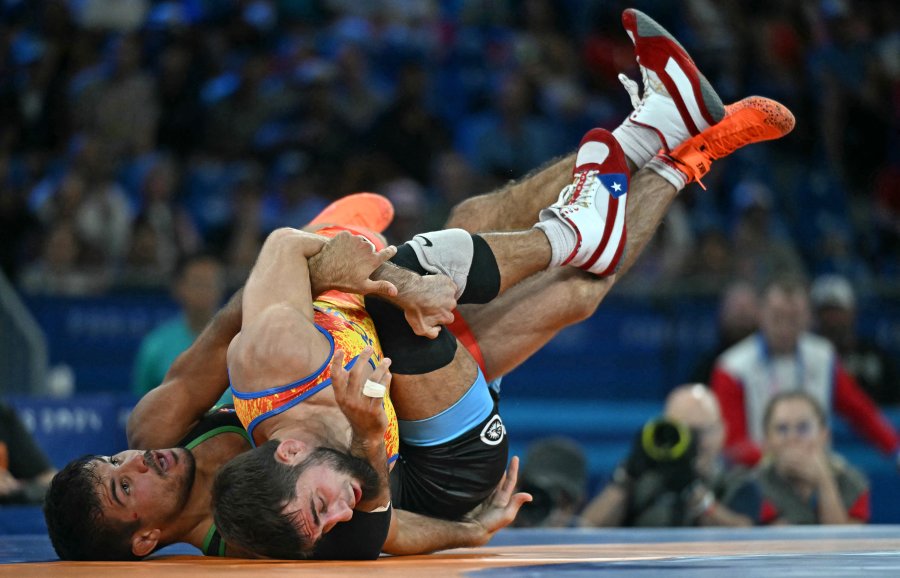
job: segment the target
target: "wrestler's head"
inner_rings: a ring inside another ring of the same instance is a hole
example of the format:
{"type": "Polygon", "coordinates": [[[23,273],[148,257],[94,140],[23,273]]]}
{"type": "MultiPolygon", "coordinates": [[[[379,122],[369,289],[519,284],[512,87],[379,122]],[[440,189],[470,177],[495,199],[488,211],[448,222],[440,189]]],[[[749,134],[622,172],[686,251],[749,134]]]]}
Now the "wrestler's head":
{"type": "Polygon", "coordinates": [[[378,475],[366,461],[336,450],[324,447],[313,448],[298,440],[271,440],[255,449],[236,457],[220,469],[213,486],[213,506],[215,523],[227,542],[261,556],[284,559],[302,559],[311,556],[317,541],[337,524],[349,520],[357,503],[367,498],[378,491],[378,475]]]}
{"type": "Polygon", "coordinates": [[[194,456],[183,447],[163,450],[128,450],[112,456],[85,456],[70,463],[55,476],[46,495],[44,510],[51,541],[59,557],[66,560],[127,560],[140,559],[168,543],[167,529],[178,518],[189,498],[195,475],[194,456]]]}

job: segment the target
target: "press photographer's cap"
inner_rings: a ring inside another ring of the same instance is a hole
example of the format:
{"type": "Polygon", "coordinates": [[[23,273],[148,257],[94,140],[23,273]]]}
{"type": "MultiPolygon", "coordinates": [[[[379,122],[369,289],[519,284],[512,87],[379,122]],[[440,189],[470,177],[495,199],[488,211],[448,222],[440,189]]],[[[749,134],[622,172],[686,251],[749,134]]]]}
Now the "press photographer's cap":
{"type": "Polygon", "coordinates": [[[520,477],[520,486],[532,485],[553,493],[563,490],[573,499],[580,499],[586,493],[587,477],[587,467],[585,455],[581,447],[575,441],[562,437],[552,437],[537,441],[530,446],[525,458],[520,477]]]}

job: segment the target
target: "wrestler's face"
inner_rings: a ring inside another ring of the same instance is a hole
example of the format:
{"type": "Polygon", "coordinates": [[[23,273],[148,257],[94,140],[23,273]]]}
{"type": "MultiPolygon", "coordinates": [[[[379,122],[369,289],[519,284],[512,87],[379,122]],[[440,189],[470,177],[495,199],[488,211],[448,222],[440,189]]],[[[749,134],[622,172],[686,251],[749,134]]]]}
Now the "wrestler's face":
{"type": "Polygon", "coordinates": [[[284,511],[293,513],[296,527],[313,544],[338,523],[348,521],[352,518],[354,509],[359,502],[377,490],[377,474],[367,462],[329,448],[318,448],[298,467],[299,475],[296,481],[295,498],[285,506],[284,511]]]}
{"type": "Polygon", "coordinates": [[[110,456],[99,457],[93,462],[94,472],[98,480],[97,489],[105,518],[126,522],[140,520],[142,526],[161,528],[179,515],[187,502],[194,479],[195,469],[194,457],[189,450],[182,448],[173,448],[162,450],[129,450],[110,456]]]}

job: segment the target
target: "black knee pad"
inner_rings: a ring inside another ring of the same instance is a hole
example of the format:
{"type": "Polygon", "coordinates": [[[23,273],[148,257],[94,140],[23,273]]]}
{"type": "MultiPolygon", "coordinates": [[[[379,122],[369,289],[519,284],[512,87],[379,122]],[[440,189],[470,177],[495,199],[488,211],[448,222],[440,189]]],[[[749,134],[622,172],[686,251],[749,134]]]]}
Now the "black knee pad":
{"type": "Polygon", "coordinates": [[[429,373],[448,365],[454,358],[457,347],[457,341],[454,335],[446,329],[442,327],[437,338],[433,339],[416,335],[406,320],[402,310],[387,302],[374,297],[366,297],[366,307],[376,327],[384,354],[392,360],[390,371],[398,374],[413,375],[429,373]]]}
{"type": "Polygon", "coordinates": [[[474,246],[473,258],[465,290],[458,300],[460,304],[472,303],[477,304],[487,303],[496,297],[499,293],[501,279],[498,265],[495,256],[486,241],[480,235],[472,235],[474,246]]]}
{"type": "MultiPolygon", "coordinates": [[[[458,284],[462,284],[464,288],[461,294],[457,294],[457,300],[459,304],[467,304],[471,303],[480,304],[489,302],[499,294],[501,279],[498,265],[492,250],[485,240],[480,235],[469,235],[472,243],[471,263],[468,264],[468,270],[464,277],[455,280],[458,284]]],[[[430,269],[426,269],[412,244],[418,244],[421,252],[424,241],[418,239],[428,239],[422,235],[417,235],[413,240],[401,245],[391,262],[399,266],[416,272],[422,275],[433,274],[439,271],[439,267],[435,268],[433,263],[429,264],[430,269]]],[[[457,263],[456,269],[466,269],[461,264],[457,263]]]]}

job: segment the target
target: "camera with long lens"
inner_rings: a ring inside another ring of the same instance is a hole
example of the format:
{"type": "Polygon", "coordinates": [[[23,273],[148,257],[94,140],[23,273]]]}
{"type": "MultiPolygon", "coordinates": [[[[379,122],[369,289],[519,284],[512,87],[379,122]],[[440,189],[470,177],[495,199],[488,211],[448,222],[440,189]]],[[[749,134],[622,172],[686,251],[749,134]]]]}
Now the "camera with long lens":
{"type": "Polygon", "coordinates": [[[644,451],[649,458],[656,462],[674,462],[685,458],[692,448],[693,436],[690,429],[686,426],[678,422],[664,418],[657,418],[646,423],[641,431],[641,444],[644,451]]]}
{"type": "Polygon", "coordinates": [[[631,451],[625,464],[625,471],[631,479],[635,480],[652,471],[668,489],[681,491],[697,478],[694,467],[697,451],[696,437],[688,426],[676,421],[665,418],[655,418],[646,423],[638,432],[631,451]]]}
{"type": "Polygon", "coordinates": [[[522,527],[536,527],[541,526],[550,515],[554,507],[554,497],[548,489],[532,483],[525,483],[518,490],[532,495],[532,501],[523,504],[517,516],[515,526],[522,527]]]}

